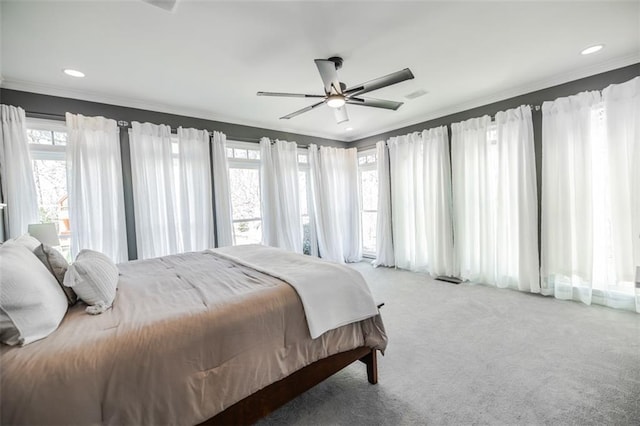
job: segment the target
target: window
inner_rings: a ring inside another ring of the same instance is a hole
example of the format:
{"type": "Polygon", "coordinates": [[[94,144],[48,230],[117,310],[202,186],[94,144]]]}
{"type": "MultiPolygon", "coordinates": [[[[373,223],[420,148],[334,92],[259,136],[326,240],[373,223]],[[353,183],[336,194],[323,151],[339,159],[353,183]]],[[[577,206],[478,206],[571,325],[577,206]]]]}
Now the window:
{"type": "Polygon", "coordinates": [[[260,243],[262,239],[260,176],[259,170],[260,164],[260,148],[258,144],[233,141],[227,141],[227,156],[229,168],[229,180],[232,211],[232,220],[236,245],[260,243]]]}
{"type": "Polygon", "coordinates": [[[301,219],[303,230],[303,253],[309,255],[318,256],[317,242],[314,221],[311,212],[312,201],[311,196],[311,188],[310,169],[308,161],[308,154],[306,149],[298,149],[299,188],[299,196],[301,219]]]}
{"type": "Polygon", "coordinates": [[[363,256],[368,257],[375,257],[376,251],[377,204],[378,202],[378,183],[377,160],[376,149],[358,152],[358,168],[360,191],[360,205],[362,229],[362,238],[363,256]]]}
{"type": "Polygon", "coordinates": [[[66,155],[67,132],[65,123],[51,120],[28,119],[27,124],[27,136],[29,144],[38,202],[39,218],[41,223],[52,223],[56,224],[61,245],[60,250],[66,258],[70,259],[70,230],[68,206],[66,155]]]}

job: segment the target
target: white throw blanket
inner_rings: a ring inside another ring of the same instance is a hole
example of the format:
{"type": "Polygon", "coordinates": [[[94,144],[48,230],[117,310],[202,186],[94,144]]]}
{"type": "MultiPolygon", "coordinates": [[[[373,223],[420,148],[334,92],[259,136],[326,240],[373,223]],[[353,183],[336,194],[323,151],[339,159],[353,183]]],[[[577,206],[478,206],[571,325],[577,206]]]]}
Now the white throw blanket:
{"type": "Polygon", "coordinates": [[[212,252],[287,282],[296,290],[302,302],[311,337],[314,339],[328,331],[347,324],[363,320],[379,313],[367,284],[360,273],[344,265],[326,261],[313,257],[261,245],[244,245],[212,249],[212,252]]]}

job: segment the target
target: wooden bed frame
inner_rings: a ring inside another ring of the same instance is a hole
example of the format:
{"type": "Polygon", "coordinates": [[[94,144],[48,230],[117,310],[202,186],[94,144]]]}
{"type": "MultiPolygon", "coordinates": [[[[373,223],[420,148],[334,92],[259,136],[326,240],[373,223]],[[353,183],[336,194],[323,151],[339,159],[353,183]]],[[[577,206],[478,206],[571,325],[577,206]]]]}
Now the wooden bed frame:
{"type": "Polygon", "coordinates": [[[359,347],[352,350],[339,353],[317,361],[293,373],[285,378],[266,387],[240,401],[200,425],[247,425],[255,422],[347,366],[358,360],[366,364],[368,381],[372,384],[377,384],[377,350],[366,347],[359,347]]]}

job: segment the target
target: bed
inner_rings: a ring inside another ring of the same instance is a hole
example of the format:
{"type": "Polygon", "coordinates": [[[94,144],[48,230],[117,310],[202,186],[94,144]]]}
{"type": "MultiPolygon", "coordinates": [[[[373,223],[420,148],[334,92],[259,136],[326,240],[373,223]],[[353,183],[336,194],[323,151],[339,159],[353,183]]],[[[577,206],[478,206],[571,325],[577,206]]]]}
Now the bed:
{"type": "MultiPolygon", "coordinates": [[[[325,319],[307,320],[311,308],[302,291],[284,281],[300,282],[302,275],[299,267],[289,268],[291,254],[260,246],[208,250],[120,264],[117,296],[112,308],[99,315],[88,316],[81,302],[70,308],[57,330],[46,338],[22,347],[1,345],[1,424],[200,424],[251,423],[350,363],[359,360],[366,362],[369,382],[376,382],[376,351],[384,351],[387,341],[381,318],[377,314],[324,331],[317,325],[325,319]],[[280,262],[280,268],[270,266],[280,262]]],[[[331,270],[326,282],[333,282],[333,273],[357,274],[353,269],[293,254],[293,263],[302,261],[307,272],[323,263],[331,270]]],[[[332,306],[342,302],[324,300],[319,309],[333,317],[332,306]]],[[[312,279],[322,280],[316,273],[312,279]]]]}

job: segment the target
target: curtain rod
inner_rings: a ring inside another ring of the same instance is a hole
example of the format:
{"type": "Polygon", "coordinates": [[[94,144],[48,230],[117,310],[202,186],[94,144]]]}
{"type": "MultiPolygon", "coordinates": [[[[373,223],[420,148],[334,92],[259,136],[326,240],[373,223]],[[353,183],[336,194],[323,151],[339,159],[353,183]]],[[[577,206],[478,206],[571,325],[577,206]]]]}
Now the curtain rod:
{"type": "MultiPolygon", "coordinates": [[[[34,118],[48,119],[60,121],[66,121],[66,116],[58,114],[46,113],[30,111],[25,111],[25,114],[27,117],[34,118]]],[[[120,127],[129,127],[129,122],[123,120],[119,120],[116,124],[120,127]]]]}

